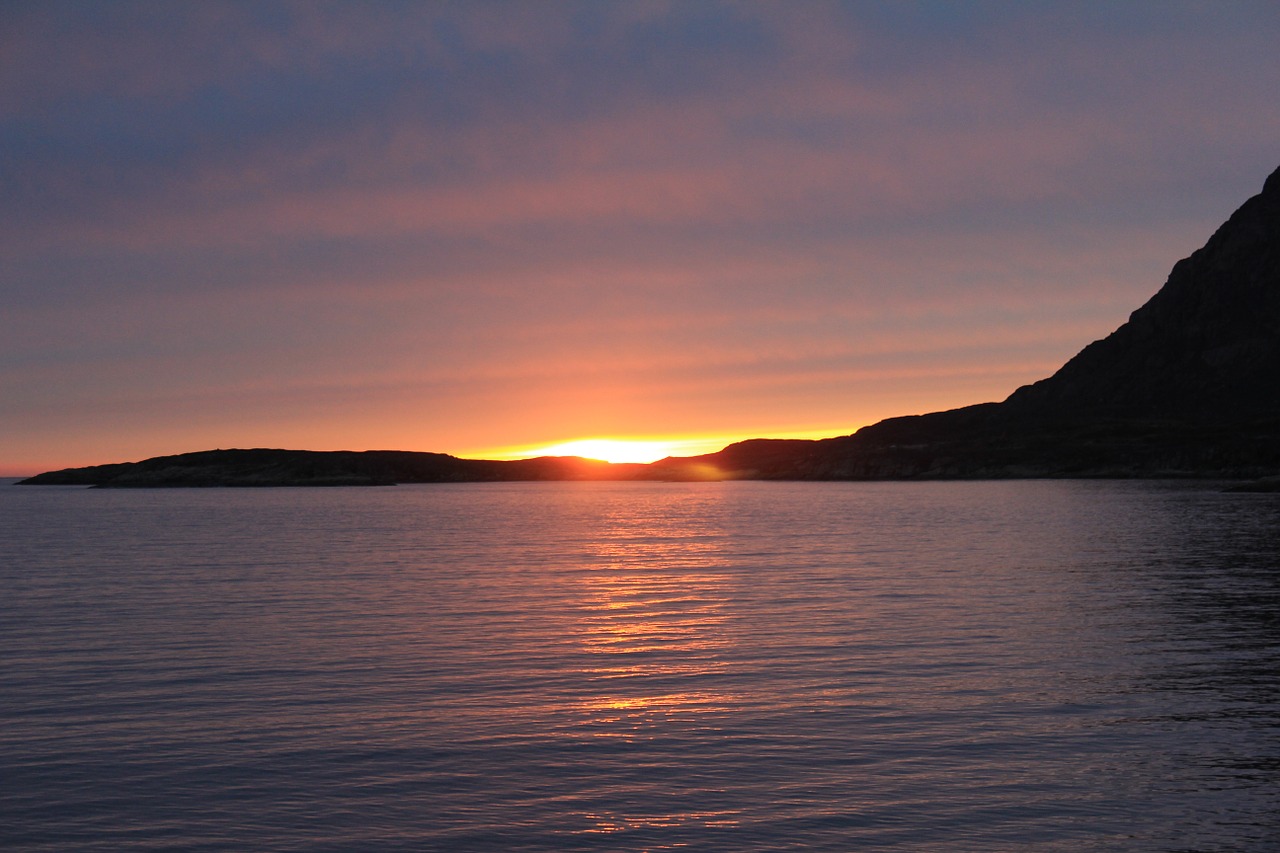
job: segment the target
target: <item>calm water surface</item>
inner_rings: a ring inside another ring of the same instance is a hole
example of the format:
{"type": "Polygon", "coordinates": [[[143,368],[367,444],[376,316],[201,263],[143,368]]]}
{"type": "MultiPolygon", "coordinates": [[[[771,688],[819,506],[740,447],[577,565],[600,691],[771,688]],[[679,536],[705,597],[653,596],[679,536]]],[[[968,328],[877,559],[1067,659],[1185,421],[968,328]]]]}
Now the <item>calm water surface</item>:
{"type": "Polygon", "coordinates": [[[1275,851],[1280,837],[1280,495],[1227,495],[1204,483],[1031,482],[915,484],[501,484],[351,489],[114,491],[0,486],[0,848],[13,851],[182,850],[205,851],[942,850],[1275,851]]]}

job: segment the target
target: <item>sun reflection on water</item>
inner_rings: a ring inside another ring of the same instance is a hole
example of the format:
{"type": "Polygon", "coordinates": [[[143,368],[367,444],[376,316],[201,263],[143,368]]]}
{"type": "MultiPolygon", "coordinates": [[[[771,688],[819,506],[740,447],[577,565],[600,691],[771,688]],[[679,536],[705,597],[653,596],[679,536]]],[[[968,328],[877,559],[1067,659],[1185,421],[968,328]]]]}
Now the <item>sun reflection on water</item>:
{"type": "MultiPolygon", "coordinates": [[[[714,685],[730,671],[728,650],[735,643],[730,606],[731,579],[715,532],[660,518],[646,527],[628,523],[608,531],[597,544],[597,561],[580,576],[580,612],[574,631],[586,658],[582,671],[593,691],[579,699],[574,712],[590,739],[629,743],[679,737],[692,729],[704,731],[722,727],[742,705],[741,697],[714,685]]],[[[598,834],[684,826],[731,827],[740,823],[737,809],[683,810],[673,801],[671,811],[660,812],[615,808],[583,813],[587,833],[598,834]]]]}
{"type": "MultiPolygon", "coordinates": [[[[583,699],[582,708],[664,709],[664,713],[705,710],[707,691],[672,691],[653,693],[646,688],[696,676],[702,684],[707,676],[727,668],[720,653],[729,641],[723,628],[729,617],[725,614],[724,576],[707,573],[672,573],[667,571],[603,566],[584,579],[583,611],[577,626],[580,645],[592,657],[585,670],[603,694],[583,699]],[[680,702],[680,697],[701,697],[696,701],[680,702]]],[[[721,695],[719,705],[727,705],[729,697],[721,695]]]]}
{"type": "Polygon", "coordinates": [[[693,825],[707,827],[731,828],[739,824],[736,811],[693,811],[677,814],[658,814],[622,816],[606,813],[588,813],[583,816],[593,823],[586,829],[582,831],[586,834],[609,834],[648,829],[667,829],[693,825]]]}

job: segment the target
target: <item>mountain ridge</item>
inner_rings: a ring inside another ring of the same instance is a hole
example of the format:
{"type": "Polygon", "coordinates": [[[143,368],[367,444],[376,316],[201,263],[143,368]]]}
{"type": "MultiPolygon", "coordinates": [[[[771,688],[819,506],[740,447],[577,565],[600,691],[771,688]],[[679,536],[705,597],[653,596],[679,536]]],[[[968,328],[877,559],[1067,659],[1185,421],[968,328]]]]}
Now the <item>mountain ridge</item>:
{"type": "Polygon", "coordinates": [[[664,459],[650,464],[613,464],[569,456],[507,461],[461,459],[446,454],[396,451],[215,450],[43,473],[19,482],[26,485],[59,484],[107,487],[335,485],[532,480],[670,480],[749,479],[846,480],[1044,477],[1208,477],[1250,479],[1280,476],[1280,171],[1279,167],[1265,179],[1262,191],[1242,204],[1199,250],[1176,263],[1163,286],[1111,334],[1088,345],[1050,376],[1015,390],[1004,401],[980,403],[952,410],[886,419],[849,435],[817,440],[753,438],[701,456],[664,459]]]}

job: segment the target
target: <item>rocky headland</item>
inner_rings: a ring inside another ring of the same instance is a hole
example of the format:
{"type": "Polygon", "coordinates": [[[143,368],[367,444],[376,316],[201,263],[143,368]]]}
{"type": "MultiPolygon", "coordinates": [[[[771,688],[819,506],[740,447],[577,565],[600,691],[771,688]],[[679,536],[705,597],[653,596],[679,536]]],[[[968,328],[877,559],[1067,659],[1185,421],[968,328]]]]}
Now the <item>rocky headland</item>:
{"type": "Polygon", "coordinates": [[[617,465],[575,458],[546,458],[512,461],[468,460],[442,454],[389,451],[216,450],[44,473],[21,483],[113,487],[336,485],[533,480],[731,479],[832,480],[1126,477],[1190,477],[1256,480],[1261,491],[1280,478],[1280,172],[1278,168],[1265,182],[1262,192],[1246,201],[1199,250],[1175,265],[1163,287],[1112,334],[1087,346],[1052,376],[1014,391],[1006,400],[942,412],[889,419],[842,437],[814,441],[752,439],[700,457],[666,459],[649,465],[617,465]]]}
{"type": "MultiPolygon", "coordinates": [[[[811,442],[750,440],[686,463],[720,468],[729,476],[766,479],[886,479],[1040,477],[1186,477],[1261,478],[1280,474],[1280,172],[1278,168],[1265,182],[1262,192],[1246,201],[1199,250],[1175,265],[1163,287],[1111,335],[1088,346],[1050,377],[1014,391],[1006,400],[948,411],[886,420],[847,436],[811,442]]],[[[677,470],[683,459],[657,463],[677,470]]]]}

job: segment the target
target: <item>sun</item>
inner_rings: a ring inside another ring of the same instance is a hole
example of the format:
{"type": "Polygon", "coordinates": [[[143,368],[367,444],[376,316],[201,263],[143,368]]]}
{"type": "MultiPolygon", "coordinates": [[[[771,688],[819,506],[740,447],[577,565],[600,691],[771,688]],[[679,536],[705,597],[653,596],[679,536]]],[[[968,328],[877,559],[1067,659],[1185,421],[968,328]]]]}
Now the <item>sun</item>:
{"type": "Polygon", "coordinates": [[[538,449],[535,455],[556,456],[575,456],[615,463],[650,463],[673,455],[674,442],[602,439],[597,438],[571,441],[538,449]]]}
{"type": "MultiPolygon", "coordinates": [[[[465,458],[511,460],[558,456],[563,457],[573,456],[612,463],[630,463],[647,464],[671,457],[687,459],[720,451],[732,443],[749,439],[750,435],[654,435],[623,439],[593,437],[547,444],[532,443],[502,447],[480,448],[460,451],[465,458]]],[[[838,429],[800,432],[772,431],[772,437],[816,439],[840,434],[838,429]]]]}

